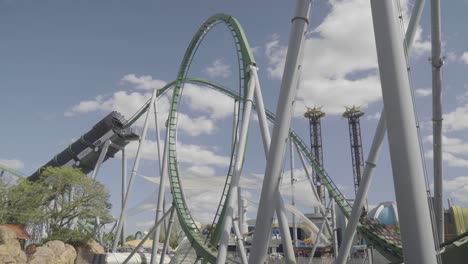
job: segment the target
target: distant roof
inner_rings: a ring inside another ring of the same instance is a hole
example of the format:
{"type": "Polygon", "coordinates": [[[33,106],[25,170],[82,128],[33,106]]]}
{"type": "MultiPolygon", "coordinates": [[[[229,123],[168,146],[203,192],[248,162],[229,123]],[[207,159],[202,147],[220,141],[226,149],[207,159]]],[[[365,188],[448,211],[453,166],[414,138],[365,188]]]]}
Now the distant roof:
{"type": "Polygon", "coordinates": [[[15,224],[3,224],[5,225],[0,225],[1,226],[7,227],[13,230],[15,233],[18,239],[28,240],[32,238],[31,237],[26,231],[23,225],[15,224]]]}

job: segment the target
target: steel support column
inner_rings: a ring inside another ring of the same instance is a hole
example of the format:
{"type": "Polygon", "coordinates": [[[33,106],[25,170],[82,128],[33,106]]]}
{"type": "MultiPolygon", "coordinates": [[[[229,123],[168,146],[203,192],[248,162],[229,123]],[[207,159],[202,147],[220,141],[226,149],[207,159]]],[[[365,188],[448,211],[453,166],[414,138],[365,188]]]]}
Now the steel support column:
{"type": "Polygon", "coordinates": [[[432,111],[433,131],[433,145],[434,191],[434,205],[435,217],[439,241],[441,244],[444,240],[444,217],[443,194],[443,176],[442,153],[442,113],[441,78],[441,69],[443,65],[443,60],[441,56],[441,31],[440,8],[440,0],[431,0],[431,36],[432,54],[431,58],[432,66],[432,99],[433,107],[432,111]]]}
{"type": "MultiPolygon", "coordinates": [[[[224,218],[220,244],[218,250],[217,259],[216,263],[218,264],[225,263],[227,256],[227,248],[229,240],[236,197],[235,193],[239,184],[243,164],[245,148],[248,134],[248,128],[251,114],[252,104],[256,84],[254,78],[250,78],[248,90],[244,105],[244,110],[242,119],[242,123],[238,148],[238,155],[236,156],[234,170],[229,188],[228,195],[226,199],[225,205],[227,209],[224,218]]],[[[250,72],[258,70],[254,66],[250,65],[250,72]]]]}
{"type": "MultiPolygon", "coordinates": [[[[349,220],[345,232],[343,243],[340,248],[337,264],[343,263],[348,257],[355,231],[357,227],[358,221],[361,215],[364,202],[367,198],[368,189],[373,177],[373,173],[376,166],[381,147],[385,136],[386,129],[385,114],[384,115],[385,109],[383,108],[379,120],[365,166],[363,174],[363,184],[365,186],[359,188],[363,192],[358,191],[351,215],[348,220],[349,220]]],[[[405,40],[402,44],[408,55],[409,51],[410,52],[417,27],[419,23],[424,6],[426,0],[416,0],[405,36],[405,40]]]]}
{"type": "MultiPolygon", "coordinates": [[[[286,211],[283,199],[278,188],[277,192],[278,192],[276,200],[275,209],[276,213],[281,234],[281,238],[285,256],[287,264],[292,264],[296,263],[295,255],[290,233],[289,228],[288,219],[286,215],[286,211]]],[[[255,71],[254,75],[256,82],[256,86],[255,95],[257,115],[259,119],[260,128],[264,147],[265,158],[267,158],[269,153],[271,142],[271,138],[270,131],[268,125],[261,89],[259,81],[258,76],[255,71]]]]}
{"type": "Polygon", "coordinates": [[[402,45],[403,39],[400,33],[398,17],[393,1],[371,0],[371,5],[379,68],[385,112],[385,116],[388,127],[388,135],[392,167],[398,211],[400,218],[400,226],[404,258],[405,263],[420,263],[437,264],[434,239],[430,228],[431,224],[425,188],[424,175],[422,163],[422,156],[418,143],[419,142],[415,112],[410,89],[409,76],[406,68],[405,52],[402,45]]]}
{"type": "Polygon", "coordinates": [[[151,112],[152,105],[156,97],[156,90],[154,90],[152,96],[147,114],[145,120],[141,137],[139,141],[138,149],[137,150],[133,167],[132,171],[126,192],[124,202],[121,213],[119,219],[113,244],[112,251],[115,252],[117,248],[118,242],[121,234],[123,221],[122,221],[125,214],[126,208],[128,201],[129,196],[131,192],[134,180],[137,172],[139,168],[139,166],[141,155],[142,146],[146,138],[147,131],[148,129],[149,119],[151,112]]]}
{"type": "MultiPolygon", "coordinates": [[[[157,205],[155,219],[155,223],[158,222],[161,216],[163,207],[165,190],[165,182],[166,178],[169,178],[168,173],[168,165],[169,137],[169,133],[166,128],[166,137],[164,143],[164,148],[162,156],[162,160],[161,162],[160,147],[160,143],[157,144],[158,148],[158,157],[160,169],[160,180],[158,194],[157,205]]],[[[160,229],[159,227],[156,227],[154,234],[153,242],[152,247],[152,252],[158,252],[160,229]]],[[[154,100],[154,104],[155,112],[154,112],[157,131],[157,141],[160,141],[158,120],[157,109],[157,100],[154,100]]],[[[156,264],[157,260],[156,258],[156,254],[152,254],[150,264],[156,264]]]]}
{"type": "Polygon", "coordinates": [[[295,14],[292,20],[292,25],[286,58],[282,82],[276,114],[276,120],[274,124],[272,135],[271,145],[268,157],[256,221],[256,232],[253,241],[252,253],[249,260],[249,264],[257,264],[265,262],[267,252],[268,242],[271,237],[271,227],[275,208],[271,203],[278,194],[278,187],[284,160],[288,137],[290,128],[294,97],[296,92],[297,76],[298,71],[302,66],[303,43],[307,29],[311,2],[310,0],[297,0],[296,5],[295,14]]]}

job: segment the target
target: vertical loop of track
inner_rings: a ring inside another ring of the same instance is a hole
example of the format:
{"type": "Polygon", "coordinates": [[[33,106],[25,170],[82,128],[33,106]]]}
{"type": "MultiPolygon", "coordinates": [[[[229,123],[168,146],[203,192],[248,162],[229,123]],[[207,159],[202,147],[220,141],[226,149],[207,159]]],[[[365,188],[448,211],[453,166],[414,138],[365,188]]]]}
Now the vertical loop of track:
{"type": "MultiPolygon", "coordinates": [[[[172,193],[181,225],[196,252],[198,257],[210,262],[214,262],[216,258],[216,253],[215,246],[217,242],[214,238],[210,244],[205,243],[205,239],[196,225],[187,205],[183,191],[178,165],[176,148],[177,142],[177,131],[178,109],[181,100],[185,79],[191,63],[198,48],[207,33],[216,25],[222,23],[228,27],[233,38],[238,59],[239,69],[239,94],[245,94],[245,90],[248,87],[249,75],[247,71],[249,65],[255,64],[250,48],[242,28],[236,19],[226,14],[217,14],[207,19],[200,27],[192,39],[183,58],[175,83],[173,91],[172,100],[169,111],[168,130],[169,136],[168,140],[169,148],[169,174],[172,193]]],[[[231,157],[231,162],[223,192],[214,221],[219,225],[219,220],[223,218],[225,197],[229,195],[227,192],[230,181],[230,176],[233,170],[233,165],[232,158],[237,154],[234,147],[231,157]]],[[[214,235],[218,235],[216,231],[214,235]]]]}

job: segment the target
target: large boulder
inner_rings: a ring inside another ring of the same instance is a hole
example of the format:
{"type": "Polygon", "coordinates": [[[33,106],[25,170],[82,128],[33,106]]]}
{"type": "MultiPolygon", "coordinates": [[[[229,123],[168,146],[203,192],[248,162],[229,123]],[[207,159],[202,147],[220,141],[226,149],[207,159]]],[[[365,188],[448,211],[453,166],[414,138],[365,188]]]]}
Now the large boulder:
{"type": "Polygon", "coordinates": [[[75,263],[75,258],[76,260],[77,253],[73,246],[64,243],[61,241],[56,240],[47,242],[44,246],[38,247],[35,253],[31,256],[30,264],[71,264],[75,263]]]}
{"type": "Polygon", "coordinates": [[[89,251],[95,254],[105,254],[105,250],[104,250],[103,246],[102,246],[94,240],[91,240],[86,243],[86,247],[90,250],[89,251]]]}
{"type": "Polygon", "coordinates": [[[104,249],[100,244],[93,240],[90,240],[85,244],[76,248],[77,252],[77,257],[75,263],[78,264],[90,264],[94,263],[93,260],[94,260],[100,255],[104,255],[106,254],[104,249]]]}
{"type": "Polygon", "coordinates": [[[36,252],[32,255],[29,263],[32,264],[47,264],[45,263],[55,264],[55,255],[53,249],[49,248],[45,246],[42,246],[37,248],[36,252]]]}
{"type": "Polygon", "coordinates": [[[8,227],[0,226],[0,263],[13,264],[26,264],[26,255],[21,249],[20,244],[17,239],[14,231],[8,227]]]}

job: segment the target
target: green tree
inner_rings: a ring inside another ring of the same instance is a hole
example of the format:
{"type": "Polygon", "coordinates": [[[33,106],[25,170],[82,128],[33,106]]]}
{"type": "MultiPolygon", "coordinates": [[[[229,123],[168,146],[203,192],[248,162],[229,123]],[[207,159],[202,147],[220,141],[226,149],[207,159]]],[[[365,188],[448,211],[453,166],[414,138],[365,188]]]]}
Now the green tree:
{"type": "Polygon", "coordinates": [[[59,230],[70,226],[75,220],[94,221],[95,217],[100,217],[102,221],[107,221],[112,218],[109,212],[111,205],[109,201],[109,193],[101,183],[89,178],[77,168],[55,167],[47,167],[41,174],[39,181],[35,184],[36,192],[46,193],[48,200],[43,206],[44,214],[47,218],[52,234],[55,230],[59,230]]]}
{"type": "Polygon", "coordinates": [[[35,223],[41,221],[45,216],[41,206],[46,200],[46,194],[41,192],[37,192],[35,184],[23,178],[18,178],[16,184],[5,184],[2,182],[1,194],[2,192],[2,208],[3,206],[1,221],[3,223],[16,223],[25,225],[29,223],[35,223]]]}
{"type": "Polygon", "coordinates": [[[125,242],[135,240],[135,236],[133,235],[129,235],[125,238],[125,242]]]}
{"type": "Polygon", "coordinates": [[[101,183],[89,178],[77,168],[55,167],[57,168],[49,167],[42,172],[38,181],[32,182],[25,179],[18,179],[17,185],[7,186],[1,182],[0,191],[1,202],[3,206],[0,221],[4,223],[17,223],[21,224],[42,223],[47,222],[49,227],[48,234],[50,237],[61,236],[66,236],[71,232],[70,228],[78,221],[93,222],[96,217],[100,217],[102,222],[107,222],[112,218],[109,212],[111,205],[109,201],[109,193],[101,183]]]}

